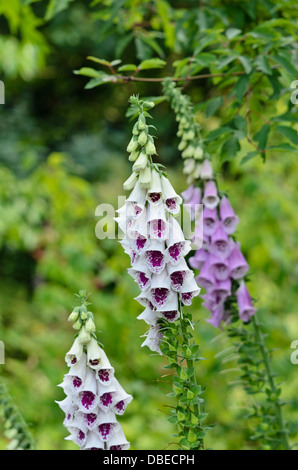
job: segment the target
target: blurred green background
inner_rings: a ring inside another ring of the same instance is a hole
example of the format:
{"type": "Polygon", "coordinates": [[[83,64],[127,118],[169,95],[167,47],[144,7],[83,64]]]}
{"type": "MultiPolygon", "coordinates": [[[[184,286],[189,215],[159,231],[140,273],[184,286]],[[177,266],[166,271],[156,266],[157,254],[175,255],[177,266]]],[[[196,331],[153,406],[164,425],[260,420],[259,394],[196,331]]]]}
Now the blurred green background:
{"type": "MultiPolygon", "coordinates": [[[[97,205],[103,203],[117,204],[118,195],[124,195],[121,184],[131,174],[126,151],[132,126],[125,117],[129,97],[133,92],[145,96],[158,96],[162,92],[159,84],[128,84],[84,90],[86,79],[73,74],[89,55],[112,58],[114,44],[110,41],[99,42],[98,24],[90,17],[89,2],[80,1],[39,27],[28,11],[22,19],[11,16],[0,17],[0,77],[5,83],[6,104],[1,106],[0,188],[0,339],[5,343],[6,363],[0,366],[0,373],[18,407],[27,421],[40,449],[76,449],[73,444],[63,439],[68,435],[62,424],[63,414],[54,401],[64,399],[63,392],[58,386],[67,370],[64,357],[73,342],[73,332],[67,318],[75,303],[74,294],[83,288],[91,293],[90,300],[102,341],[119,380],[134,400],[121,420],[132,449],[171,449],[175,430],[166,420],[165,379],[158,380],[164,373],[164,360],[139,347],[147,325],[135,319],[143,310],[134,299],[139,290],[127,273],[129,258],[116,240],[98,240],[95,235],[97,205]],[[31,46],[19,40],[12,26],[19,21],[30,39],[31,46]]],[[[283,398],[294,400],[285,409],[285,417],[290,420],[293,444],[298,436],[298,366],[290,364],[291,342],[298,338],[297,303],[298,252],[297,247],[298,219],[297,156],[293,153],[272,152],[265,163],[255,158],[242,167],[241,159],[249,150],[245,142],[237,157],[226,163],[214,162],[222,189],[228,191],[231,201],[241,220],[237,235],[251,267],[251,291],[257,302],[261,317],[270,333],[268,344],[275,349],[274,368],[283,383],[283,398]]],[[[207,446],[216,449],[254,449],[254,443],[248,440],[248,422],[242,417],[249,400],[240,387],[231,383],[238,377],[236,372],[223,373],[227,367],[217,354],[231,345],[225,335],[204,322],[208,315],[197,298],[192,307],[194,319],[198,322],[196,337],[206,361],[200,362],[197,372],[199,381],[206,386],[206,409],[209,413],[209,423],[217,424],[207,437],[207,446]]],[[[169,175],[178,192],[187,188],[177,147],[176,122],[167,103],[163,103],[152,112],[157,130],[159,160],[168,167],[169,175]]],[[[197,103],[204,99],[204,84],[195,83],[187,89],[197,103]]],[[[216,128],[219,117],[211,117],[204,125],[216,128]]],[[[0,449],[4,449],[8,442],[0,432],[0,449]]],[[[284,112],[284,101],[276,103],[279,113],[284,112]]],[[[0,14],[6,5],[1,1],[0,14]]]]}

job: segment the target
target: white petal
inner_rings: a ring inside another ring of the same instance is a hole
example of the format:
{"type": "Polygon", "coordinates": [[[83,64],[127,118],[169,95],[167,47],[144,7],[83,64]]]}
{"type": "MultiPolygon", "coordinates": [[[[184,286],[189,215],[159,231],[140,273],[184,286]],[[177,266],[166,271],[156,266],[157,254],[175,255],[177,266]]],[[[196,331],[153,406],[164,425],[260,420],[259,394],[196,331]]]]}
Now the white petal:
{"type": "Polygon", "coordinates": [[[129,450],[130,446],[130,443],[127,441],[123,431],[122,432],[122,428],[118,433],[112,436],[107,445],[108,445],[108,450],[129,450]]]}

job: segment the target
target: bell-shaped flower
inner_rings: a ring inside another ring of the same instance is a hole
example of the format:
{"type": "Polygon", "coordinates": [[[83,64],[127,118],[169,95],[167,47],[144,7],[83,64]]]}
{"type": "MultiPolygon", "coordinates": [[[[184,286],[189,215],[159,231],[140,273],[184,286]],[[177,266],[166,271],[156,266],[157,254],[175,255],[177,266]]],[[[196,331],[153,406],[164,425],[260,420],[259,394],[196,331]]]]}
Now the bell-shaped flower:
{"type": "Polygon", "coordinates": [[[162,307],[161,307],[157,313],[158,316],[172,323],[173,322],[177,320],[180,316],[178,300],[178,296],[176,293],[172,292],[169,297],[168,302],[162,307]]]}
{"type": "Polygon", "coordinates": [[[178,222],[172,217],[170,220],[169,233],[169,237],[167,241],[167,257],[169,262],[173,264],[178,265],[182,259],[182,258],[186,256],[191,249],[191,244],[189,240],[185,240],[185,238],[181,228],[178,222]]]}
{"type": "Polygon", "coordinates": [[[127,191],[129,191],[133,189],[136,184],[138,180],[138,174],[134,172],[133,172],[129,178],[127,179],[123,185],[123,189],[127,191]]]}
{"type": "Polygon", "coordinates": [[[211,163],[208,159],[205,159],[202,165],[200,174],[200,178],[203,180],[212,180],[213,176],[213,171],[211,163]]]}
{"type": "Polygon", "coordinates": [[[134,172],[138,173],[143,170],[147,167],[148,159],[148,158],[145,152],[141,152],[140,154],[133,165],[132,169],[133,169],[134,172]]]}
{"type": "Polygon", "coordinates": [[[101,441],[106,442],[110,440],[112,436],[121,430],[121,427],[116,418],[114,413],[112,412],[108,412],[106,413],[101,413],[98,418],[98,421],[97,426],[95,432],[101,441]]]}
{"type": "Polygon", "coordinates": [[[148,291],[144,291],[146,292],[143,292],[138,296],[134,299],[137,301],[144,307],[147,308],[151,308],[149,309],[154,310],[154,306],[152,302],[152,298],[150,292],[148,291]]]}
{"type": "Polygon", "coordinates": [[[123,247],[125,253],[129,255],[132,267],[133,266],[134,266],[137,261],[138,261],[139,257],[134,247],[132,247],[131,241],[129,241],[126,239],[123,240],[119,242],[123,247]]]}
{"type": "Polygon", "coordinates": [[[141,215],[135,220],[133,222],[127,231],[127,235],[132,241],[132,245],[137,254],[142,254],[146,248],[149,244],[148,234],[147,227],[147,212],[145,208],[141,215]]]}
{"type": "Polygon", "coordinates": [[[228,234],[232,234],[234,233],[239,222],[239,218],[235,215],[234,211],[228,199],[229,198],[224,197],[221,199],[220,206],[220,218],[222,222],[223,226],[223,228],[226,232],[228,234]]]}
{"type": "Polygon", "coordinates": [[[211,314],[211,318],[207,319],[206,321],[213,326],[220,329],[222,321],[224,320],[224,316],[225,314],[223,304],[219,305],[213,310],[211,314]]]}
{"type": "Polygon", "coordinates": [[[79,420],[83,423],[84,428],[90,430],[88,431],[93,431],[96,427],[98,423],[99,413],[97,408],[91,413],[84,413],[80,411],[78,411],[76,415],[79,420]]]}
{"type": "Polygon", "coordinates": [[[86,365],[86,356],[84,353],[79,362],[70,367],[69,373],[65,375],[64,380],[64,384],[63,388],[67,393],[76,394],[80,392],[83,388],[83,386],[86,375],[87,370],[86,365]]]}
{"type": "Polygon", "coordinates": [[[203,266],[205,262],[209,255],[209,254],[206,250],[202,249],[200,249],[195,252],[194,256],[189,258],[189,263],[192,268],[200,270],[203,266]]]}
{"type": "Polygon", "coordinates": [[[74,400],[78,407],[81,412],[86,413],[92,413],[98,405],[97,390],[97,383],[94,371],[90,369],[87,369],[86,377],[82,391],[76,396],[75,396],[74,400]]]}
{"type": "Polygon", "coordinates": [[[98,394],[99,398],[98,403],[99,408],[103,411],[106,412],[110,411],[113,405],[114,405],[115,393],[116,395],[115,381],[114,381],[109,385],[102,385],[99,381],[98,384],[98,394]]]}
{"type": "Polygon", "coordinates": [[[215,284],[212,287],[209,292],[213,298],[216,305],[225,301],[227,297],[231,295],[231,281],[229,277],[228,279],[227,279],[223,281],[219,281],[215,284]]]}
{"type": "Polygon", "coordinates": [[[183,199],[186,203],[190,201],[192,198],[194,191],[195,188],[193,184],[189,186],[185,191],[181,193],[181,195],[183,199]]]}
{"type": "Polygon", "coordinates": [[[99,434],[93,431],[88,433],[87,437],[83,450],[93,450],[91,451],[98,450],[105,450],[105,445],[103,441],[99,439],[98,435],[99,434]]]}
{"type": "Polygon", "coordinates": [[[131,444],[127,441],[125,436],[122,430],[115,434],[113,435],[107,443],[107,446],[108,450],[112,451],[121,450],[129,450],[131,444]]]}
{"type": "Polygon", "coordinates": [[[210,255],[209,260],[210,268],[211,272],[215,275],[216,280],[221,281],[227,280],[230,274],[230,269],[228,260],[226,260],[222,259],[217,256],[213,255],[210,255]]]}
{"type": "Polygon", "coordinates": [[[244,323],[245,323],[249,322],[252,316],[256,313],[256,309],[253,306],[253,304],[249,293],[246,285],[244,281],[242,281],[239,288],[236,293],[237,295],[237,299],[239,311],[239,316],[244,323]]]}
{"type": "Polygon", "coordinates": [[[161,330],[161,327],[158,325],[153,325],[155,326],[151,326],[149,331],[146,335],[146,339],[142,344],[141,346],[143,347],[147,346],[152,352],[156,352],[161,355],[162,355],[161,348],[160,350],[160,345],[164,335],[161,330]]]}
{"type": "Polygon", "coordinates": [[[220,199],[218,195],[217,187],[214,181],[212,180],[211,180],[206,183],[204,192],[203,201],[202,201],[204,205],[205,206],[210,209],[214,209],[218,206],[220,199]]]}
{"type": "Polygon", "coordinates": [[[114,378],[114,369],[111,365],[107,357],[106,353],[102,350],[102,354],[101,361],[99,369],[97,369],[96,373],[96,377],[100,384],[103,385],[109,385],[113,382],[114,378]]]}
{"type": "Polygon", "coordinates": [[[190,306],[194,297],[198,296],[201,290],[198,286],[193,276],[192,278],[182,286],[181,293],[181,300],[184,305],[190,306]]]}
{"type": "Polygon", "coordinates": [[[180,211],[180,207],[182,203],[182,198],[177,194],[169,181],[166,177],[162,175],[161,178],[162,192],[165,203],[166,208],[171,214],[175,215],[179,213],[180,211]]]}
{"type": "Polygon", "coordinates": [[[152,275],[152,273],[144,263],[144,262],[140,257],[137,262],[134,264],[133,268],[128,268],[128,272],[138,284],[141,290],[145,290],[149,288],[152,275]]]}
{"type": "Polygon", "coordinates": [[[191,197],[187,200],[186,199],[184,205],[183,203],[183,208],[190,214],[191,218],[192,221],[196,219],[198,213],[201,208],[202,198],[201,193],[201,189],[197,187],[194,187],[192,193],[191,197]]]}
{"type": "Polygon", "coordinates": [[[145,169],[140,172],[139,181],[142,187],[145,188],[149,189],[151,185],[152,176],[152,172],[150,167],[148,165],[145,169]]]}
{"type": "Polygon", "coordinates": [[[115,384],[116,391],[114,399],[114,403],[112,408],[111,411],[116,414],[119,415],[123,415],[125,411],[127,406],[130,404],[133,399],[132,395],[127,394],[123,388],[117,380],[115,380],[115,384]]]}
{"type": "Polygon", "coordinates": [[[210,260],[209,256],[201,269],[201,270],[199,274],[196,278],[196,280],[200,286],[204,287],[206,289],[210,289],[215,283],[216,282],[214,274],[211,272],[210,265],[210,260]]]}
{"type": "Polygon", "coordinates": [[[140,216],[144,210],[146,201],[146,189],[142,188],[139,181],[138,180],[133,190],[127,199],[126,204],[126,215],[129,217],[136,218],[140,216]]]}
{"type": "Polygon", "coordinates": [[[64,426],[66,426],[70,425],[73,420],[75,412],[79,409],[78,408],[74,403],[70,395],[67,395],[65,399],[61,401],[55,401],[61,409],[65,414],[65,418],[63,422],[64,426]]]}
{"type": "Polygon", "coordinates": [[[103,356],[104,352],[103,351],[99,346],[97,341],[93,338],[92,337],[90,341],[87,345],[87,360],[88,364],[91,368],[96,370],[100,368],[101,366],[103,356]]]}
{"type": "Polygon", "coordinates": [[[228,260],[230,269],[231,271],[231,277],[234,279],[242,279],[248,271],[249,270],[249,266],[238,245],[238,244],[234,243],[233,249],[230,255],[228,260]]]}
{"type": "Polygon", "coordinates": [[[150,307],[145,307],[147,308],[137,317],[137,319],[145,321],[148,325],[155,325],[158,319],[158,317],[156,311],[149,308],[150,307]]]}
{"type": "Polygon", "coordinates": [[[151,205],[158,205],[162,203],[163,199],[161,183],[161,181],[159,173],[154,169],[152,172],[151,186],[148,190],[147,195],[147,199],[151,205]]]}
{"type": "Polygon", "coordinates": [[[203,225],[204,233],[209,236],[213,235],[218,225],[217,209],[210,209],[207,207],[205,207],[203,213],[203,225]]]}
{"type": "Polygon", "coordinates": [[[80,416],[76,416],[71,425],[67,427],[68,430],[71,434],[71,440],[81,447],[85,445],[87,438],[87,433],[88,431],[85,425],[83,420],[80,416]]]}
{"type": "Polygon", "coordinates": [[[166,240],[168,238],[169,226],[165,213],[164,204],[157,205],[153,205],[149,204],[148,211],[148,220],[147,218],[148,226],[148,232],[150,239],[162,240],[166,240]]]}
{"type": "Polygon", "coordinates": [[[188,267],[185,260],[186,259],[182,259],[178,265],[173,265],[169,264],[168,267],[168,273],[170,278],[171,284],[171,288],[176,292],[181,292],[182,287],[193,277],[193,273],[188,267]]]}
{"type": "Polygon", "coordinates": [[[211,253],[217,256],[222,259],[227,259],[230,254],[233,247],[231,241],[224,230],[223,229],[221,225],[220,224],[214,233],[211,237],[211,244],[210,249],[211,253]]]}
{"type": "Polygon", "coordinates": [[[164,242],[160,242],[157,240],[151,240],[148,248],[146,248],[144,258],[146,265],[151,272],[155,274],[160,274],[164,269],[166,265],[165,251],[165,247],[164,242]]]}
{"type": "Polygon", "coordinates": [[[168,301],[171,293],[171,289],[170,280],[166,269],[159,275],[153,275],[151,283],[150,293],[153,305],[158,310],[165,305],[168,301]]]}
{"type": "Polygon", "coordinates": [[[66,352],[65,360],[68,366],[69,367],[79,362],[83,355],[83,344],[81,343],[80,342],[78,338],[76,338],[69,352],[67,354],[66,352]]]}

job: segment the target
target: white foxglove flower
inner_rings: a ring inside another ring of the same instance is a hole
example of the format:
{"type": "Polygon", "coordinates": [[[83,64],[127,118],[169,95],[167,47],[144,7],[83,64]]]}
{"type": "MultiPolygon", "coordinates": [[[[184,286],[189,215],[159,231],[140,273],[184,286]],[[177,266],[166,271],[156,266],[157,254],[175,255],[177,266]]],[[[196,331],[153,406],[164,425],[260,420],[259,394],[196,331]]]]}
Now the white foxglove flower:
{"type": "Polygon", "coordinates": [[[150,281],[152,276],[152,273],[140,258],[136,261],[136,262],[133,267],[128,269],[128,272],[138,284],[140,288],[142,291],[148,289],[150,285],[150,281]]]}
{"type": "Polygon", "coordinates": [[[170,279],[168,275],[167,270],[165,270],[159,275],[153,275],[151,282],[150,294],[152,303],[157,310],[163,307],[168,302],[171,292],[171,286],[170,279]]]}
{"type": "Polygon", "coordinates": [[[65,358],[65,360],[68,366],[69,367],[75,364],[80,361],[80,360],[83,355],[83,346],[78,339],[79,338],[76,338],[71,349],[70,350],[66,355],[65,358]]]}
{"type": "Polygon", "coordinates": [[[95,431],[99,438],[101,440],[104,442],[109,441],[115,433],[119,432],[121,429],[121,427],[116,418],[114,413],[112,412],[106,412],[108,413],[103,413],[99,416],[97,426],[95,431]]]}
{"type": "Polygon", "coordinates": [[[126,215],[129,217],[135,218],[141,215],[145,207],[146,199],[146,195],[147,193],[145,189],[141,187],[140,183],[138,180],[133,190],[127,199],[126,204],[126,215]]]}
{"type": "Polygon", "coordinates": [[[145,307],[147,308],[137,317],[137,319],[145,321],[148,325],[155,325],[158,319],[158,316],[156,311],[149,308],[150,307],[145,307]]]}
{"type": "Polygon", "coordinates": [[[145,249],[144,256],[144,260],[146,265],[150,271],[154,274],[160,274],[164,269],[166,265],[165,250],[165,246],[164,242],[160,242],[157,240],[151,240],[149,247],[145,249]]]}
{"type": "Polygon", "coordinates": [[[169,277],[170,277],[171,287],[175,292],[181,292],[182,287],[194,276],[193,272],[189,269],[186,262],[184,258],[178,263],[180,264],[176,265],[173,265],[169,263],[168,268],[167,266],[169,277]]]}
{"type": "Polygon", "coordinates": [[[159,173],[155,170],[153,170],[152,173],[151,185],[147,193],[147,199],[150,203],[152,205],[158,205],[162,203],[163,201],[163,196],[162,192],[161,181],[159,173]]]}
{"type": "Polygon", "coordinates": [[[132,245],[135,250],[137,254],[141,254],[146,248],[149,244],[147,229],[147,212],[145,208],[141,215],[135,220],[133,222],[127,231],[128,236],[132,241],[132,245]]]}
{"type": "Polygon", "coordinates": [[[167,258],[169,262],[176,265],[180,263],[180,262],[187,254],[191,249],[191,242],[185,239],[184,235],[180,226],[178,222],[173,218],[170,219],[169,237],[166,242],[167,246],[167,258]]]}
{"type": "Polygon", "coordinates": [[[181,291],[181,299],[183,304],[188,306],[191,305],[193,298],[199,295],[201,289],[198,286],[194,278],[191,278],[188,282],[183,285],[181,291]]]}
{"type": "Polygon", "coordinates": [[[99,382],[101,385],[105,385],[107,386],[112,384],[115,379],[114,378],[115,369],[112,367],[104,351],[102,349],[102,360],[100,366],[100,367],[96,372],[96,377],[99,382]]]}
{"type": "Polygon", "coordinates": [[[130,448],[130,444],[126,439],[124,434],[123,431],[121,431],[116,434],[114,434],[108,442],[107,445],[108,450],[112,450],[110,451],[117,450],[127,450],[130,448]]]}
{"type": "Polygon", "coordinates": [[[87,369],[86,379],[85,380],[82,391],[78,395],[73,398],[75,402],[79,408],[83,413],[92,413],[98,405],[97,390],[97,383],[94,372],[90,369],[87,369]]]}
{"type": "Polygon", "coordinates": [[[103,441],[99,439],[99,438],[96,432],[93,431],[88,433],[87,437],[83,450],[105,450],[105,445],[103,441]]]}
{"type": "Polygon", "coordinates": [[[92,337],[90,341],[87,345],[87,361],[89,366],[93,369],[99,369],[101,366],[103,354],[103,350],[99,347],[98,342],[93,338],[92,337]]]}
{"type": "Polygon", "coordinates": [[[114,384],[116,389],[116,393],[114,399],[114,404],[112,408],[112,412],[118,415],[123,415],[126,409],[126,408],[131,402],[133,398],[131,395],[127,394],[123,388],[117,380],[116,379],[114,384]]]}
{"type": "Polygon", "coordinates": [[[114,381],[109,385],[102,385],[99,381],[98,384],[98,394],[99,398],[98,403],[99,408],[103,411],[106,412],[110,411],[110,410],[115,403],[115,393],[116,395],[115,381],[114,381]]]}
{"type": "Polygon", "coordinates": [[[167,239],[169,234],[169,224],[168,224],[165,212],[165,208],[163,204],[157,205],[158,206],[149,204],[148,209],[148,216],[147,220],[148,224],[148,232],[150,239],[163,240],[163,241],[167,239]]]}
{"type": "Polygon", "coordinates": [[[178,195],[177,194],[169,181],[166,177],[162,175],[161,177],[161,181],[163,197],[165,201],[166,208],[170,213],[175,215],[179,213],[180,211],[180,207],[182,203],[182,198],[178,195]]]}
{"type": "Polygon", "coordinates": [[[146,339],[141,346],[142,347],[143,347],[147,346],[152,352],[156,352],[161,355],[162,355],[161,348],[160,350],[160,345],[164,335],[160,330],[161,329],[159,325],[155,325],[150,327],[150,329],[146,336],[146,339]]]}

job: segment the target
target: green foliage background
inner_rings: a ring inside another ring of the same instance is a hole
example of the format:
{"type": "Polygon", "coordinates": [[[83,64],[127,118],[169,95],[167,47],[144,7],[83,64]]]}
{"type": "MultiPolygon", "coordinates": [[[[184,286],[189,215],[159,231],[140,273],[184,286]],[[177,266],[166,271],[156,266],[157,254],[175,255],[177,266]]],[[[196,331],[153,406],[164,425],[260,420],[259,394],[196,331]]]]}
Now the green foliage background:
{"type": "MultiPolygon", "coordinates": [[[[112,203],[116,208],[118,195],[123,195],[122,184],[130,172],[126,149],[132,126],[125,117],[129,97],[133,92],[145,96],[158,96],[162,92],[160,83],[132,83],[84,90],[86,78],[73,75],[90,55],[112,60],[124,50],[126,63],[144,60],[162,53],[160,38],[165,39],[171,61],[181,59],[187,51],[173,49],[173,20],[166,21],[167,2],[158,2],[159,17],[154,34],[147,35],[138,29],[135,47],[128,37],[136,23],[144,21],[144,8],[153,2],[118,2],[118,7],[124,4],[126,22],[107,22],[104,29],[102,21],[107,13],[100,6],[115,7],[114,1],[94,2],[93,10],[87,1],[1,1],[0,5],[0,78],[5,82],[6,104],[1,106],[0,191],[0,339],[5,342],[6,364],[0,366],[1,376],[32,431],[39,449],[71,449],[76,447],[64,438],[67,432],[62,425],[63,415],[54,400],[64,399],[62,390],[56,387],[67,371],[64,356],[72,344],[73,332],[67,318],[75,303],[74,293],[84,288],[91,293],[92,308],[108,355],[116,370],[117,377],[134,399],[121,421],[133,449],[163,449],[172,443],[174,430],[166,419],[166,378],[158,380],[165,373],[163,360],[140,348],[142,335],[146,330],[144,323],[135,320],[141,310],[135,299],[138,289],[127,274],[129,260],[116,240],[98,240],[95,235],[95,209],[99,203],[112,203]]],[[[236,131],[218,156],[214,147],[214,163],[220,180],[241,220],[237,235],[251,267],[251,291],[255,298],[263,321],[270,332],[268,343],[274,349],[274,368],[283,383],[283,398],[293,401],[285,409],[285,416],[290,422],[293,445],[298,437],[297,367],[290,362],[292,340],[298,339],[297,303],[298,225],[296,213],[298,202],[297,176],[298,170],[296,141],[292,133],[285,146],[285,135],[272,128],[271,145],[279,148],[268,153],[265,165],[259,154],[251,156],[252,148],[245,135],[236,131]]],[[[244,416],[250,400],[237,383],[237,371],[228,371],[220,352],[232,345],[225,335],[204,322],[208,315],[197,298],[192,307],[195,320],[199,321],[195,335],[206,361],[200,363],[197,371],[200,382],[206,385],[206,403],[210,424],[217,424],[208,435],[207,446],[214,449],[254,449],[256,444],[248,440],[248,423],[244,416]]],[[[186,188],[176,137],[176,122],[165,101],[152,112],[157,130],[159,160],[168,167],[169,174],[178,192],[186,188]]],[[[235,105],[231,110],[227,86],[217,87],[214,80],[207,116],[204,104],[209,82],[192,82],[186,89],[197,104],[198,119],[209,134],[234,116],[235,105]],[[223,103],[214,101],[217,97],[223,97],[223,103]]],[[[289,113],[291,77],[283,74],[284,92],[274,99],[270,98],[272,81],[263,81],[262,92],[254,96],[256,113],[253,118],[254,133],[259,132],[271,116],[289,113]]],[[[294,2],[255,2],[249,2],[251,20],[259,24],[273,16],[273,6],[281,5],[283,17],[291,23],[298,20],[294,2]]],[[[239,5],[246,2],[217,0],[212,4],[218,15],[230,8],[234,27],[245,28],[247,19],[239,5]]],[[[187,24],[181,26],[179,42],[186,45],[183,31],[189,31],[187,24]]],[[[5,449],[8,440],[0,433],[0,448],[5,449]]],[[[198,15],[197,26],[204,30],[203,16],[198,15]]],[[[267,45],[276,40],[263,32],[267,45]]],[[[267,130],[254,138],[260,144],[267,130]]],[[[172,2],[188,7],[196,2],[172,2]]],[[[294,125],[298,118],[292,113],[290,123],[294,125]]],[[[261,60],[260,66],[266,71],[266,63],[261,60]]],[[[294,37],[293,31],[287,29],[288,35],[294,37]]]]}

